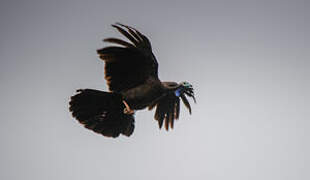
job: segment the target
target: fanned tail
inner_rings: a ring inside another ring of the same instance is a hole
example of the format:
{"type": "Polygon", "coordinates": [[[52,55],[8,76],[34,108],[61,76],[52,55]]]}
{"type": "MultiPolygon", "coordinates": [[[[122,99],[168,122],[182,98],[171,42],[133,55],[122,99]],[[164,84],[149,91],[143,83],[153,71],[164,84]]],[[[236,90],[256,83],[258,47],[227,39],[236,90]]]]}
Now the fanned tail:
{"type": "Polygon", "coordinates": [[[95,132],[103,135],[109,137],[117,137],[121,134],[129,136],[133,133],[134,129],[134,115],[124,114],[123,109],[124,111],[125,106],[122,101],[122,96],[117,93],[113,93],[90,89],[80,89],[76,95],[72,96],[69,105],[69,109],[74,117],[82,124],[87,128],[95,132]]]}

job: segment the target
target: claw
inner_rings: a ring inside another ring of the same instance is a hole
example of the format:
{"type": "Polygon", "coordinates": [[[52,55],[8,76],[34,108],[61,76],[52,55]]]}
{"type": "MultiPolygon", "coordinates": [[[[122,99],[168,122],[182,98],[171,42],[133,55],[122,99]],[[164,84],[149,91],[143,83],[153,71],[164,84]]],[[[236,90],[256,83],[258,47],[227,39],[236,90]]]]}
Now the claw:
{"type": "Polygon", "coordinates": [[[128,104],[127,105],[126,101],[122,100],[124,101],[122,101],[125,106],[124,111],[123,109],[124,114],[129,114],[130,115],[134,114],[134,110],[132,110],[128,104]]]}

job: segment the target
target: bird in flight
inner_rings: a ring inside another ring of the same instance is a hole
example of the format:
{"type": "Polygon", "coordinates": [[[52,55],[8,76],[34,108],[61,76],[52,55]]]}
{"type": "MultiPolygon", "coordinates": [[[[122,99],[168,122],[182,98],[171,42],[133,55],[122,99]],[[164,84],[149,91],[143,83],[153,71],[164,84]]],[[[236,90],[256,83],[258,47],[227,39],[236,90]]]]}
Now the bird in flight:
{"type": "Polygon", "coordinates": [[[151,110],[156,107],[154,119],[157,120],[160,128],[164,125],[165,129],[173,128],[175,120],[179,118],[180,108],[180,101],[182,101],[191,115],[191,107],[187,97],[191,97],[196,103],[192,85],[185,81],[180,83],[172,82],[161,82],[158,76],[158,63],[152,51],[151,44],[147,37],[134,28],[120,23],[111,25],[129,40],[129,42],[116,38],[108,38],[103,41],[113,43],[117,45],[110,46],[97,50],[99,57],[105,62],[105,78],[110,91],[108,92],[91,89],[79,89],[75,95],[71,97],[69,104],[69,109],[72,113],[72,116],[87,128],[106,137],[117,137],[121,134],[129,137],[134,132],[134,124],[135,120],[134,115],[136,111],[147,108],[151,110]]]}

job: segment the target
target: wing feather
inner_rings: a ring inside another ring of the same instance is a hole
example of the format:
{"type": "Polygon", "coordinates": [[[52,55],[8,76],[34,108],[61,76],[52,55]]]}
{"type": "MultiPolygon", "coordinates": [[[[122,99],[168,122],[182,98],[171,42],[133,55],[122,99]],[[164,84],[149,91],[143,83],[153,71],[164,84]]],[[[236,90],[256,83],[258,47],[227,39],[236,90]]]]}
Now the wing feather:
{"type": "Polygon", "coordinates": [[[120,23],[115,23],[117,24],[124,27],[128,29],[129,33],[130,31],[132,35],[142,42],[144,42],[140,45],[144,45],[142,46],[150,49],[151,49],[151,44],[148,38],[144,35],[134,28],[126,25],[124,25],[120,23]]]}
{"type": "Polygon", "coordinates": [[[169,123],[171,128],[173,128],[174,124],[173,121],[174,123],[174,104],[169,104],[170,108],[168,109],[170,109],[169,114],[168,118],[169,116],[169,123]]]}
{"type": "Polygon", "coordinates": [[[165,128],[168,132],[169,128],[169,119],[168,121],[169,112],[167,112],[167,114],[165,116],[165,128]]]}
{"type": "Polygon", "coordinates": [[[125,46],[125,47],[134,48],[135,46],[123,40],[115,38],[106,38],[105,40],[104,38],[104,42],[108,42],[117,44],[125,46]]]}
{"type": "Polygon", "coordinates": [[[191,113],[191,108],[190,104],[188,100],[184,94],[183,94],[180,96],[184,104],[189,111],[190,115],[191,113]]]}
{"type": "Polygon", "coordinates": [[[137,40],[131,35],[129,33],[123,29],[116,25],[112,25],[112,27],[116,28],[118,31],[126,37],[133,43],[137,46],[139,44],[137,40]]]}
{"type": "Polygon", "coordinates": [[[122,23],[116,23],[116,24],[126,28],[129,32],[131,35],[135,37],[137,41],[142,42],[143,40],[137,33],[136,34],[137,30],[129,26],[121,24],[122,23]]]}
{"type": "Polygon", "coordinates": [[[162,105],[158,105],[160,106],[157,106],[155,114],[155,117],[154,117],[158,122],[159,128],[161,129],[163,124],[163,120],[165,116],[163,109],[165,107],[162,105]]]}
{"type": "Polygon", "coordinates": [[[164,123],[165,125],[165,129],[169,131],[169,127],[172,128],[174,127],[174,120],[178,118],[179,116],[179,97],[177,97],[172,93],[170,93],[160,98],[156,103],[152,104],[149,106],[149,110],[156,106],[156,110],[155,112],[154,119],[158,121],[159,127],[160,129],[164,123]]]}
{"type": "Polygon", "coordinates": [[[153,102],[149,105],[149,110],[154,109],[152,108],[156,107],[155,116],[154,114],[154,119],[158,121],[159,127],[160,129],[164,123],[165,125],[165,129],[169,131],[169,125],[172,130],[174,126],[174,120],[175,120],[179,119],[180,109],[180,103],[181,99],[182,101],[187,109],[188,109],[190,114],[191,114],[191,107],[189,102],[187,98],[184,93],[179,96],[181,97],[176,96],[174,92],[172,91],[169,93],[165,94],[158,99],[153,102]]]}
{"type": "Polygon", "coordinates": [[[175,108],[175,114],[176,120],[179,119],[180,107],[180,101],[179,97],[176,101],[175,108]]]}
{"type": "Polygon", "coordinates": [[[104,40],[104,41],[124,46],[125,47],[111,46],[105,47],[96,51],[99,55],[99,56],[105,63],[105,78],[109,87],[110,91],[116,92],[120,92],[137,86],[144,83],[148,79],[151,77],[158,80],[158,64],[155,57],[152,52],[150,48],[144,48],[150,45],[149,40],[143,35],[146,38],[143,38],[141,33],[130,27],[120,24],[116,25],[111,25],[115,28],[122,34],[130,40],[133,44],[120,39],[114,38],[108,38],[104,40]],[[125,29],[121,28],[124,27],[125,29]]]}

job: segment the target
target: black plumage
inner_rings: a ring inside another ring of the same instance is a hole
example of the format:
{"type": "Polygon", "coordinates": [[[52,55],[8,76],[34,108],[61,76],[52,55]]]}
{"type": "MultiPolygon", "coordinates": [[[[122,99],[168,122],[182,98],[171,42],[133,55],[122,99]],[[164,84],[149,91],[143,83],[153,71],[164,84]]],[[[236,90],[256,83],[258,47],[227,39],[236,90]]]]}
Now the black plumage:
{"type": "Polygon", "coordinates": [[[97,50],[98,55],[105,63],[105,78],[109,87],[110,92],[101,91],[89,89],[84,89],[78,90],[76,95],[72,96],[69,104],[69,108],[75,118],[87,128],[108,137],[117,137],[121,134],[130,136],[134,129],[134,111],[140,110],[147,107],[151,110],[156,107],[154,119],[158,121],[160,129],[164,125],[166,130],[174,127],[174,120],[179,119],[180,107],[180,99],[191,114],[191,108],[187,95],[195,100],[192,86],[187,82],[178,83],[172,82],[163,82],[158,79],[158,63],[152,51],[151,44],[147,37],[134,28],[118,23],[113,26],[131,42],[115,38],[108,38],[103,41],[113,43],[119,46],[110,46],[97,50]]]}

